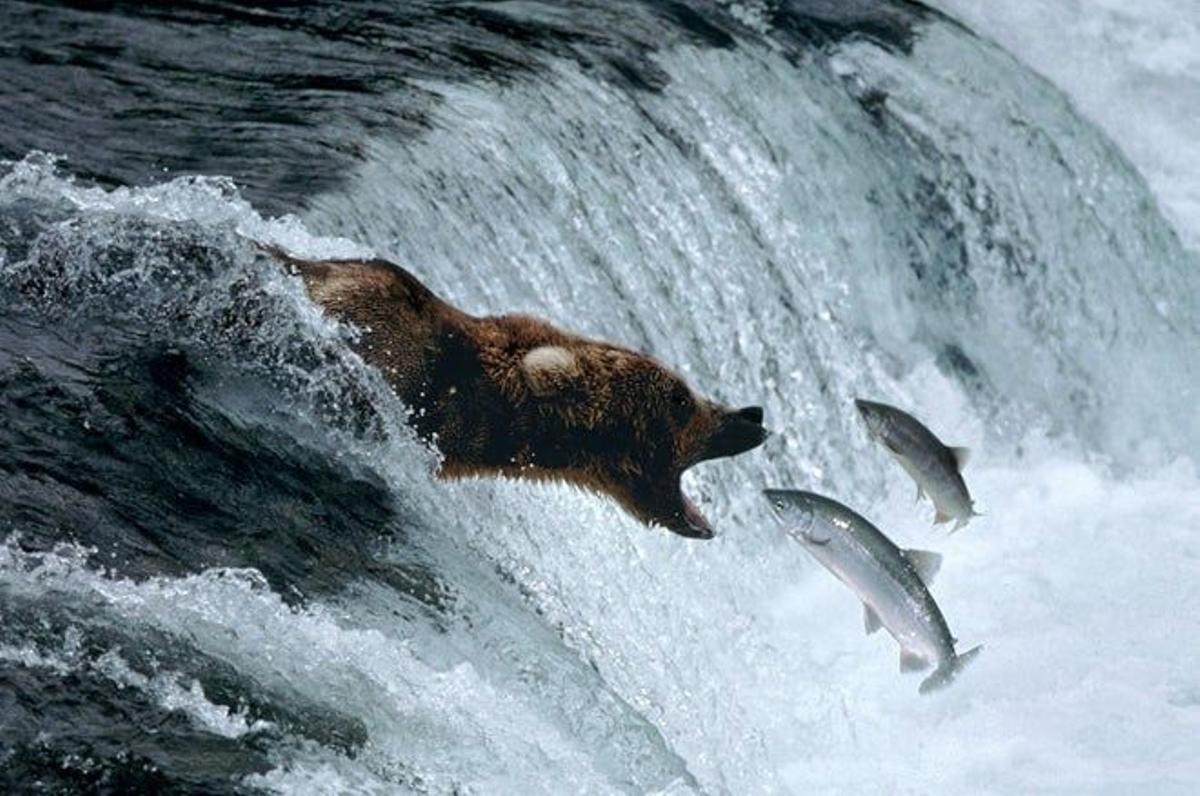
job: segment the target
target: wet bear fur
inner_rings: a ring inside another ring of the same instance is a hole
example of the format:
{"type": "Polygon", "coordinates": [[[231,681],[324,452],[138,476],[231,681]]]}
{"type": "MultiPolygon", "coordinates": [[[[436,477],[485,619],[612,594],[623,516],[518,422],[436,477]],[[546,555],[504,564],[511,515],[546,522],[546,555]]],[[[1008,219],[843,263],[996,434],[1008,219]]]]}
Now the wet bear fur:
{"type": "Polygon", "coordinates": [[[680,377],[647,354],[563,331],[543,320],[520,314],[478,317],[463,312],[436,296],[410,273],[385,260],[309,261],[272,249],[270,253],[302,278],[309,296],[331,315],[358,328],[356,348],[365,361],[380,369],[401,400],[411,409],[410,422],[421,437],[436,445],[443,458],[440,474],[446,477],[493,475],[567,482],[609,495],[638,519],[695,538],[711,538],[712,527],[680,489],[680,474],[697,462],[751,450],[765,439],[761,408],[731,409],[696,395],[680,377]]]}

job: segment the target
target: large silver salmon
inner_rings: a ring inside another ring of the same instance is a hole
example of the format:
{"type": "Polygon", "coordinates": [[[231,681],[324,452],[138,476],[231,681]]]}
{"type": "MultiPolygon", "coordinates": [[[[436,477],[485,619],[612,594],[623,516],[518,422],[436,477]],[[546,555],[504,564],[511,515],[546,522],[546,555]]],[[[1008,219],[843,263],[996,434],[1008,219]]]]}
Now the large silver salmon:
{"type": "Polygon", "coordinates": [[[935,671],[920,684],[921,694],[947,685],[981,649],[981,645],[959,655],[955,650],[955,641],[940,610],[926,586],[940,566],[941,556],[932,552],[901,549],[866,519],[838,502],[810,492],[770,489],[764,492],[787,533],[800,542],[814,558],[850,588],[864,604],[864,624],[868,634],[883,626],[900,644],[900,666],[902,671],[924,670],[934,665],[935,671]]]}

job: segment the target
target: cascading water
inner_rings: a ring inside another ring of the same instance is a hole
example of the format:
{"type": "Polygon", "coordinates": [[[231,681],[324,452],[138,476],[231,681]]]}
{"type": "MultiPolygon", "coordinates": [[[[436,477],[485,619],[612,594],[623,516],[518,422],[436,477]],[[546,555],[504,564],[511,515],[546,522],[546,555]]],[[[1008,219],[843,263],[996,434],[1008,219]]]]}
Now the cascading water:
{"type": "Polygon", "coordinates": [[[1055,88],[949,19],[905,1],[688,6],[667,3],[318,6],[244,14],[216,3],[168,13],[130,6],[104,15],[35,5],[0,15],[31,52],[2,50],[24,99],[0,89],[0,106],[21,119],[0,141],[0,346],[0,779],[20,787],[312,792],[755,792],[1085,789],[1188,791],[1200,778],[1193,750],[1200,713],[1200,679],[1189,657],[1198,632],[1185,607],[1200,598],[1197,364],[1199,274],[1137,173],[1055,88]],[[701,466],[687,476],[720,534],[703,544],[640,526],[603,499],[560,486],[433,479],[437,459],[404,426],[405,409],[348,347],[352,331],[331,323],[251,241],[273,242],[306,257],[386,255],[471,313],[522,311],[655,353],[706,395],[765,406],[775,436],[759,452],[701,466]],[[897,673],[893,643],[863,636],[855,602],[776,528],[759,493],[763,486],[818,488],[860,508],[903,544],[940,550],[947,560],[933,591],[958,637],[987,649],[953,688],[927,699],[897,673]],[[851,405],[856,395],[894,402],[927,419],[948,442],[977,448],[966,477],[985,516],[949,540],[929,528],[929,505],[912,506],[911,484],[868,441],[851,405]],[[69,72],[75,86],[139,85],[122,113],[102,114],[103,139],[49,124],[62,109],[44,87],[69,72]],[[249,123],[232,112],[242,84],[272,87],[249,123]],[[81,24],[126,35],[123,49],[80,39],[81,24]],[[162,162],[213,176],[150,177],[162,162]]]}

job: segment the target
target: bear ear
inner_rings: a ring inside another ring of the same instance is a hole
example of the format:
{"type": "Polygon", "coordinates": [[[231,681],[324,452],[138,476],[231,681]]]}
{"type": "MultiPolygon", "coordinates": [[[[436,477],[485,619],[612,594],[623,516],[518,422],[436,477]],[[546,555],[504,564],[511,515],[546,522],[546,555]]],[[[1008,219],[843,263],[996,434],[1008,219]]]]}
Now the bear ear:
{"type": "Polygon", "coordinates": [[[530,349],[521,360],[521,369],[530,390],[536,396],[545,397],[558,392],[576,380],[581,372],[577,357],[569,350],[561,346],[547,345],[530,349]]]}

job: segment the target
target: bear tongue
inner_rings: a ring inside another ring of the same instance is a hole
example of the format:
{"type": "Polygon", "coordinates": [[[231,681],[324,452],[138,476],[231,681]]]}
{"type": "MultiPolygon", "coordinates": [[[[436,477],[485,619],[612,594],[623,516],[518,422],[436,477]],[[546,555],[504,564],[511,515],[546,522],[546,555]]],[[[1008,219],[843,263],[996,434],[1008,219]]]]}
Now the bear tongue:
{"type": "Polygon", "coordinates": [[[714,533],[712,527],[700,511],[693,501],[681,492],[684,519],[691,527],[696,538],[708,539],[713,537],[714,533]]]}

